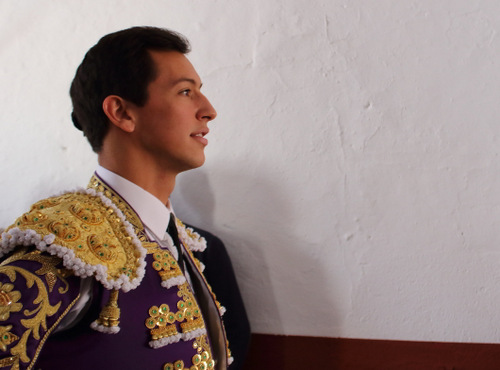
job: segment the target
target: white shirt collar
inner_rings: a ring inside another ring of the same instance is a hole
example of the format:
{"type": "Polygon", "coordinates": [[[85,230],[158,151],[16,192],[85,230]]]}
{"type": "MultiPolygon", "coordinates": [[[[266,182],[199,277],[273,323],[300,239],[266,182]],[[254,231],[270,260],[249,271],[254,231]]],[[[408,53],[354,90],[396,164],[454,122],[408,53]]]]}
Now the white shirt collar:
{"type": "MultiPolygon", "coordinates": [[[[142,188],[119,175],[108,170],[102,166],[98,166],[95,172],[101,179],[124,199],[133,209],[139,217],[144,225],[148,227],[154,234],[161,238],[165,236],[166,231],[170,218],[170,214],[173,213],[172,207],[164,204],[157,198],[142,188]]],[[[154,235],[148,235],[151,237],[154,239],[154,235]]]]}

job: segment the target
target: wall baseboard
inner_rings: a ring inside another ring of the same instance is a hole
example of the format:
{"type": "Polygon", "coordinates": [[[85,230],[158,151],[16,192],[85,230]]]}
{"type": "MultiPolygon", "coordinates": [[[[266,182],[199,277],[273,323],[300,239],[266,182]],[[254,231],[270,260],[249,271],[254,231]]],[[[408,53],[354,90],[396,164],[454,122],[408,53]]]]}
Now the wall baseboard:
{"type": "Polygon", "coordinates": [[[244,370],[285,370],[314,369],[337,370],[494,370],[500,370],[500,344],[457,343],[435,342],[423,342],[380,340],[354,339],[256,334],[252,334],[250,349],[244,370]]]}

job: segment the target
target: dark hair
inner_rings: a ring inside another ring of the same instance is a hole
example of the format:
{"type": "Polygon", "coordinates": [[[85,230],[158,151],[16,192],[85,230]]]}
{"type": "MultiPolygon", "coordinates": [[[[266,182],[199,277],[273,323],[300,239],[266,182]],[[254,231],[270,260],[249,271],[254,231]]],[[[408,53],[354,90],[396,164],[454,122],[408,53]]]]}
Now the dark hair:
{"type": "Polygon", "coordinates": [[[153,27],[134,27],[107,35],[101,38],[98,43],[89,50],[77,70],[70,89],[70,94],[73,106],[73,111],[71,115],[75,127],[83,131],[95,152],[99,152],[102,148],[103,140],[109,128],[109,121],[102,108],[102,102],[108,95],[117,95],[139,106],[143,106],[147,100],[147,85],[156,78],[156,67],[148,51],[175,51],[185,54],[190,51],[190,45],[185,37],[175,32],[165,29],[153,27]]]}

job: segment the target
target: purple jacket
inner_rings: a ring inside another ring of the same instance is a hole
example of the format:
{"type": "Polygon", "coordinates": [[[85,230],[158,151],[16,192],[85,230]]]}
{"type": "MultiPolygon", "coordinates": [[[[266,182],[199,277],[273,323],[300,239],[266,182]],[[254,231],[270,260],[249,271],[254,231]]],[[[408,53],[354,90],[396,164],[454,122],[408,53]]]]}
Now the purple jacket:
{"type": "Polygon", "coordinates": [[[2,234],[0,254],[5,257],[0,265],[0,368],[17,369],[161,369],[226,369],[232,361],[221,317],[225,310],[217,301],[202,273],[203,265],[192,254],[202,252],[206,245],[205,239],[177,220],[180,241],[187,260],[187,268],[193,284],[188,283],[178,264],[169,251],[148,240],[140,221],[131,208],[111,189],[94,177],[88,190],[46,199],[37,203],[2,234]],[[78,318],[62,331],[57,331],[58,325],[68,318],[80,297],[82,277],[94,281],[88,304],[78,312],[78,318]]]}

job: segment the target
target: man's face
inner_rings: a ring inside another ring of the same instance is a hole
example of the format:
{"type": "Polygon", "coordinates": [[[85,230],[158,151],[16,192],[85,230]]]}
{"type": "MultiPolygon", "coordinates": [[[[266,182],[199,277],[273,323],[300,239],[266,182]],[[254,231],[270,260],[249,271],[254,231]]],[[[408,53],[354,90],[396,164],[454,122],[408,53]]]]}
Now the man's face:
{"type": "Polygon", "coordinates": [[[158,73],[155,79],[147,87],[148,98],[146,104],[141,107],[134,106],[132,111],[136,121],[136,125],[134,133],[136,142],[149,165],[155,166],[159,169],[177,173],[201,166],[205,161],[204,149],[208,142],[204,137],[208,132],[208,122],[216,117],[216,112],[208,100],[200,91],[201,85],[200,78],[192,65],[184,55],[178,52],[150,52],[158,73]]]}

